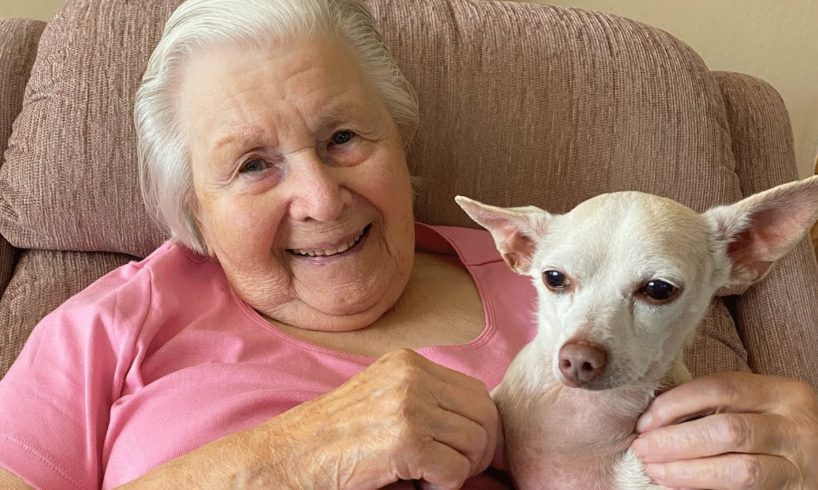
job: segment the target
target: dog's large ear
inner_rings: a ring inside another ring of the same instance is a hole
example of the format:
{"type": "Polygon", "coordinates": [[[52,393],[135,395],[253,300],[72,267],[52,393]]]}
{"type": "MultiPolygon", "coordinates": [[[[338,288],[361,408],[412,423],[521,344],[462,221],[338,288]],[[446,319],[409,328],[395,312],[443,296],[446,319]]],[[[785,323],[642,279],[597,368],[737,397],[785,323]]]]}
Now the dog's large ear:
{"type": "Polygon", "coordinates": [[[711,221],[716,241],[726,247],[726,253],[732,265],[732,270],[727,288],[745,287],[762,279],[769,271],[774,262],[781,258],[802,238],[818,216],[818,176],[801,181],[784,184],[749,197],[732,205],[714,207],[703,214],[711,221]]]}
{"type": "Polygon", "coordinates": [[[544,234],[551,218],[550,214],[534,206],[505,208],[487,205],[463,196],[456,196],[455,201],[472,219],[490,232],[501,255],[510,268],[520,274],[528,274],[537,242],[544,234]]]}

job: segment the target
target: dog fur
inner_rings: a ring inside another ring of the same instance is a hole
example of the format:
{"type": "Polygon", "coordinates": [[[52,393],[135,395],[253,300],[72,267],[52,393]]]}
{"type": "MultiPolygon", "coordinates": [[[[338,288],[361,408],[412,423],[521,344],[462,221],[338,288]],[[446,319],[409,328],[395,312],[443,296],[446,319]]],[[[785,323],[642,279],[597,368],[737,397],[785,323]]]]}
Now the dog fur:
{"type": "Polygon", "coordinates": [[[818,215],[818,177],[782,185],[735,203],[698,213],[670,199],[637,192],[608,193],[585,201],[562,216],[533,207],[499,208],[458,196],[455,200],[475,221],[490,231],[500,254],[515,272],[530,276],[538,295],[538,334],[514,359],[500,385],[492,393],[504,423],[505,456],[515,484],[522,489],[592,489],[637,490],[659,488],[645,475],[642,464],[628,449],[635,436],[635,423],[662,383],[677,384],[690,379],[680,355],[717,291],[735,293],[762,279],[776,260],[782,258],[806,233],[818,215]],[[568,345],[590,345],[606,354],[604,368],[593,370],[594,377],[584,382],[564,364],[568,345]],[[555,288],[562,277],[566,285],[555,288]],[[673,297],[662,296],[672,290],[673,297]]]}

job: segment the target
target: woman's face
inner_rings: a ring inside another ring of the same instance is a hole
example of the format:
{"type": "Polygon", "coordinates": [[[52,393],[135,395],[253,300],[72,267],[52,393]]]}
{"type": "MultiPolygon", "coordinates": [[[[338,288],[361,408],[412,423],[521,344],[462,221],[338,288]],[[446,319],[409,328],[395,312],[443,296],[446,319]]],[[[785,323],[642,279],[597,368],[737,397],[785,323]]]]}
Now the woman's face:
{"type": "Polygon", "coordinates": [[[364,78],[352,56],[335,37],[322,36],[256,50],[229,48],[210,51],[189,62],[180,91],[180,119],[189,135],[196,212],[209,252],[218,258],[234,289],[251,307],[272,318],[301,328],[330,331],[354,330],[368,326],[396,302],[406,284],[412,267],[414,244],[411,186],[399,132],[373,88],[364,78]]]}

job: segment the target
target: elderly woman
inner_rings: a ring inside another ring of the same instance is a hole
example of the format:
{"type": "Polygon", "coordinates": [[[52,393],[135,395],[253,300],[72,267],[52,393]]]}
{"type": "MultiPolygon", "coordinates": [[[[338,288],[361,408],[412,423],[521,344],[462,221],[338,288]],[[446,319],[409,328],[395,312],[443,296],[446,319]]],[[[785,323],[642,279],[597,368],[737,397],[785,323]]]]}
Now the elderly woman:
{"type": "MultiPolygon", "coordinates": [[[[534,290],[499,259],[474,260],[495,252],[487,232],[426,226],[412,222],[412,188],[403,153],[417,123],[414,94],[388,53],[368,13],[352,0],[188,0],[173,14],[150,61],[135,103],[145,201],[175,237],[144,260],[110,273],[42,320],[0,388],[0,483],[9,488],[161,487],[378,488],[407,479],[442,488],[495,488],[504,480],[488,469],[498,447],[499,419],[487,389],[497,384],[510,360],[533,333],[528,311],[534,290]]],[[[696,380],[659,396],[645,418],[648,470],[662,485],[698,488],[815,488],[818,484],[815,461],[818,420],[816,395],[798,382],[755,375],[723,374],[696,380]],[[715,412],[693,423],[676,424],[680,419],[715,412]]]]}

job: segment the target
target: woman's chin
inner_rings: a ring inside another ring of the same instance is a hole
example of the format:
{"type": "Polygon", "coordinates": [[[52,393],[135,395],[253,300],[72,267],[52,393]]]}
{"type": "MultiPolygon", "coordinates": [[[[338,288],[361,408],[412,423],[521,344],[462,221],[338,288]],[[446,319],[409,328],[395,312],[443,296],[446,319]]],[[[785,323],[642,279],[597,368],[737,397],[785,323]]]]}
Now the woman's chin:
{"type": "Polygon", "coordinates": [[[354,304],[346,303],[342,305],[325,304],[325,300],[322,304],[312,305],[308,301],[300,300],[271,312],[263,312],[266,316],[275,321],[281,322],[293,327],[306,330],[329,332],[347,332],[365,329],[371,325],[390,308],[394,301],[387,298],[373,304],[354,304]]]}
{"type": "Polygon", "coordinates": [[[410,277],[413,263],[413,236],[409,234],[406,247],[400,247],[401,242],[393,238],[391,242],[378,221],[366,226],[357,243],[349,248],[334,254],[314,255],[297,254],[288,249],[281,272],[287,271],[288,286],[285,291],[278,287],[269,288],[267,294],[258,295],[259,287],[243,288],[247,294],[241,295],[250,305],[271,319],[302,329],[324,331],[351,331],[363,329],[375,322],[397,302],[410,277]]]}
{"type": "Polygon", "coordinates": [[[315,294],[311,292],[299,298],[299,302],[301,306],[300,317],[292,320],[308,319],[308,323],[293,325],[313,330],[338,331],[348,331],[362,329],[372,324],[395,304],[405,284],[396,282],[393,274],[390,280],[369,284],[364,288],[349,287],[343,291],[335,291],[315,294]]]}
{"type": "Polygon", "coordinates": [[[383,267],[376,271],[371,271],[369,275],[362,276],[360,281],[345,282],[343,286],[326,289],[327,284],[333,284],[332,280],[300,283],[296,300],[273,316],[293,326],[310,330],[331,331],[349,331],[358,330],[368,327],[395,305],[408,280],[409,272],[395,267],[383,267]]]}
{"type": "MultiPolygon", "coordinates": [[[[376,320],[396,303],[408,280],[411,270],[411,257],[407,264],[389,254],[381,240],[367,239],[361,248],[348,255],[327,259],[311,258],[292,264],[296,299],[305,309],[314,313],[308,317],[325,317],[320,323],[328,325],[337,325],[331,330],[353,330],[363,328],[376,320]]],[[[304,325],[304,328],[325,330],[327,328],[318,328],[304,325]]]]}

